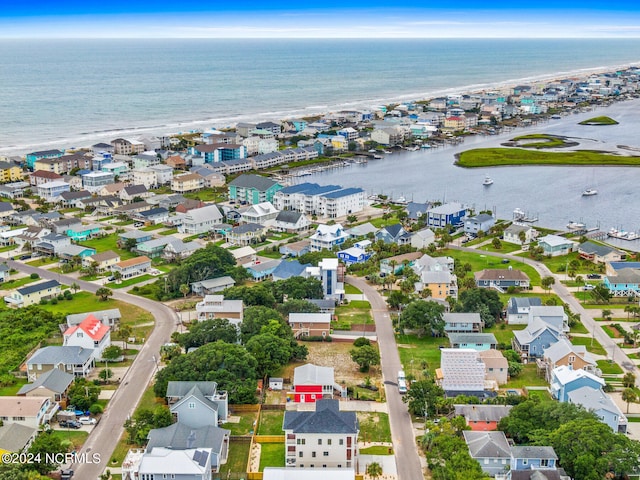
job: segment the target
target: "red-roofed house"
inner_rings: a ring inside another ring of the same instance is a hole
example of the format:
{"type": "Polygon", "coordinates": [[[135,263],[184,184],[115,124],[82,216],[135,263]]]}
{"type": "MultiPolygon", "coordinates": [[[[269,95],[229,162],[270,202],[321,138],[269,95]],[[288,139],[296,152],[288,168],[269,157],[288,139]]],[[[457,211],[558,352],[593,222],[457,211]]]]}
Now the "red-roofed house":
{"type": "Polygon", "coordinates": [[[94,316],[90,314],[82,322],[75,326],[69,327],[64,333],[64,346],[76,346],[89,349],[93,349],[93,358],[98,359],[102,358],[102,353],[106,347],[110,346],[110,327],[104,324],[94,316]]]}
{"type": "Polygon", "coordinates": [[[315,403],[317,399],[328,398],[332,398],[336,389],[344,398],[346,395],[346,389],[334,381],[334,367],[329,367],[317,366],[313,364],[307,364],[294,368],[293,390],[292,395],[295,402],[304,403],[315,403]]]}

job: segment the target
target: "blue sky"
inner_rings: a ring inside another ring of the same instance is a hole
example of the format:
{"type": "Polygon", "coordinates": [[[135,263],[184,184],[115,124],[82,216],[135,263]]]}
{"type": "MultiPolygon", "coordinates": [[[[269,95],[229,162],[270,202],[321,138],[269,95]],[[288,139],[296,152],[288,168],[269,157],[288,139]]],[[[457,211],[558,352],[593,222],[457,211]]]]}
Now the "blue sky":
{"type": "Polygon", "coordinates": [[[10,1],[0,11],[0,38],[51,37],[65,38],[112,37],[260,38],[265,37],[354,38],[525,37],[640,37],[640,7],[637,0],[623,0],[612,2],[589,0],[518,2],[503,0],[478,2],[461,0],[455,3],[411,0],[353,1],[347,3],[331,0],[310,3],[289,1],[273,3],[257,0],[212,2],[190,0],[182,1],[118,0],[97,2],[69,0],[36,0],[28,2],[10,1]]]}

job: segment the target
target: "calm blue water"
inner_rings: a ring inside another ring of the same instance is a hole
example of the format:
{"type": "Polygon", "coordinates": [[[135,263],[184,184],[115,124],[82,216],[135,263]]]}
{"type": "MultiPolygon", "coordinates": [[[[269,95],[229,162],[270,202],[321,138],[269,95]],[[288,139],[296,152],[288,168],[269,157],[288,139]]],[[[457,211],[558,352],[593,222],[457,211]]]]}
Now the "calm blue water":
{"type": "Polygon", "coordinates": [[[136,133],[173,133],[195,128],[228,126],[239,120],[274,119],[322,112],[342,107],[371,106],[395,100],[422,98],[442,93],[475,90],[501,84],[564,76],[569,72],[640,63],[640,40],[206,40],[4,40],[0,41],[0,153],[23,153],[41,148],[82,146],[136,133]]]}

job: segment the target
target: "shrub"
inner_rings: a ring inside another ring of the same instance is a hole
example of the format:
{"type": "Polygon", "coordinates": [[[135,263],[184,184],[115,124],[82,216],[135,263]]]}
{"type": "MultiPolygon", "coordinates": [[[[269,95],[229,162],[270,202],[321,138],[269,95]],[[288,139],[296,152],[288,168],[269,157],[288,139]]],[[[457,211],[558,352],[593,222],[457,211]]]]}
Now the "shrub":
{"type": "Polygon", "coordinates": [[[299,338],[301,341],[316,342],[322,342],[324,341],[328,342],[332,342],[332,338],[329,336],[324,337],[322,336],[303,336],[299,338]]]}
{"type": "Polygon", "coordinates": [[[65,299],[65,297],[62,293],[58,295],[57,298],[58,301],[61,301],[65,299]]]}
{"type": "Polygon", "coordinates": [[[353,343],[354,346],[356,347],[360,347],[366,345],[371,345],[371,344],[370,340],[365,337],[358,337],[353,343]]]}
{"type": "Polygon", "coordinates": [[[52,298],[50,302],[52,305],[56,305],[58,303],[58,299],[55,297],[53,298],[52,298]]]}
{"type": "Polygon", "coordinates": [[[33,279],[38,279],[39,277],[40,276],[36,273],[32,273],[31,275],[30,273],[30,278],[33,279]]]}
{"type": "Polygon", "coordinates": [[[97,415],[103,413],[103,407],[99,404],[95,403],[90,406],[89,411],[92,415],[97,415]]]}
{"type": "Polygon", "coordinates": [[[48,304],[48,300],[44,298],[42,298],[39,303],[41,304],[39,305],[46,305],[48,304]]]}

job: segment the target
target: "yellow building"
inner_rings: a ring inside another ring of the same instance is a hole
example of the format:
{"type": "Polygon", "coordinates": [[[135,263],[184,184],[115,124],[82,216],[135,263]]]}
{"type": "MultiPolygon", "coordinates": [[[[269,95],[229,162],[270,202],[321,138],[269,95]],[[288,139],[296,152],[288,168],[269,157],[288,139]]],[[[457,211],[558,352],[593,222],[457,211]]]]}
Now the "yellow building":
{"type": "Polygon", "coordinates": [[[8,162],[0,161],[0,183],[19,181],[23,179],[22,170],[17,166],[8,162]]]}
{"type": "Polygon", "coordinates": [[[192,191],[196,191],[202,189],[204,185],[204,181],[203,177],[199,175],[194,173],[185,174],[174,177],[171,182],[171,189],[173,192],[182,193],[192,191]]]}
{"type": "Polygon", "coordinates": [[[61,293],[61,286],[55,279],[42,282],[19,288],[12,292],[10,296],[3,297],[8,307],[19,308],[39,304],[42,299],[49,299],[55,297],[61,293]]]}

